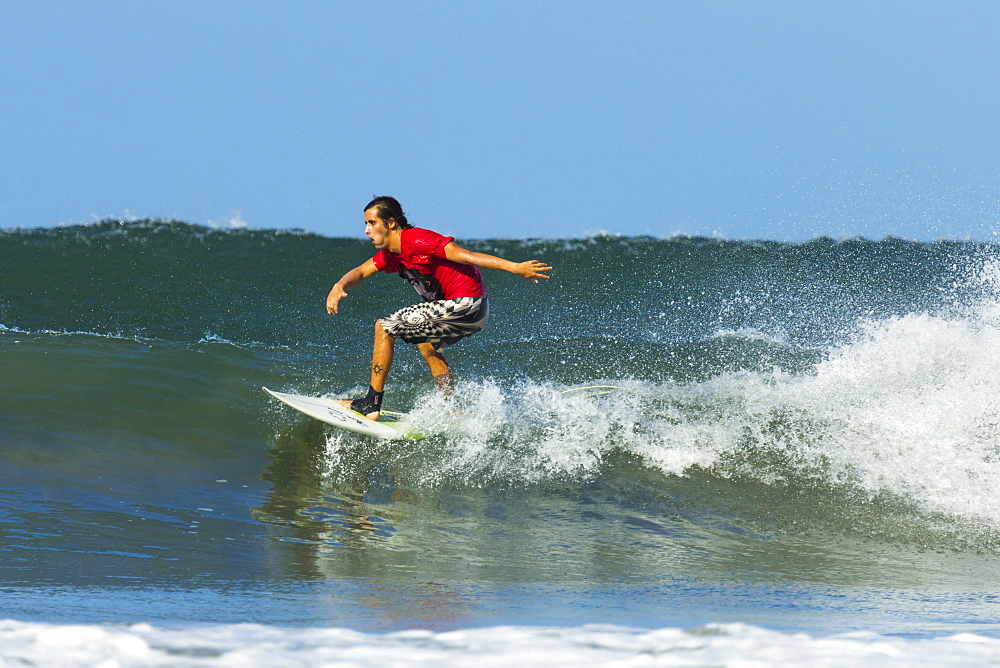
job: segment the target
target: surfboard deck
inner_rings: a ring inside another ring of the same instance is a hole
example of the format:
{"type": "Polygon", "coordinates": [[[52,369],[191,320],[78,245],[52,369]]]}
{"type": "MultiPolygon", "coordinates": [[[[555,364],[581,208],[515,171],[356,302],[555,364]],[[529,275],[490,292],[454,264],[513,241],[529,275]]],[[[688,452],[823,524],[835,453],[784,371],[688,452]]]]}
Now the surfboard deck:
{"type": "Polygon", "coordinates": [[[416,434],[411,434],[402,429],[380,422],[371,420],[358,413],[339,404],[337,400],[318,397],[312,397],[279,392],[263,387],[264,391],[285,404],[309,416],[344,430],[385,439],[421,438],[416,434]]]}

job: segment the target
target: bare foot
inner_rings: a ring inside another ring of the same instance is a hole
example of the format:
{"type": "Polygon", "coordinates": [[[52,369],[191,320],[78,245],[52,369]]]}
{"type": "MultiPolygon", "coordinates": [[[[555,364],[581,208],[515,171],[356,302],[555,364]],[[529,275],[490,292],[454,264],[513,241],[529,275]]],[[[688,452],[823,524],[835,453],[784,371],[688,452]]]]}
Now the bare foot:
{"type": "MultiPolygon", "coordinates": [[[[374,411],[363,416],[373,421],[377,421],[380,416],[380,411],[374,411]]],[[[354,410],[351,406],[352,400],[338,400],[338,403],[348,409],[353,411],[354,410]]]]}

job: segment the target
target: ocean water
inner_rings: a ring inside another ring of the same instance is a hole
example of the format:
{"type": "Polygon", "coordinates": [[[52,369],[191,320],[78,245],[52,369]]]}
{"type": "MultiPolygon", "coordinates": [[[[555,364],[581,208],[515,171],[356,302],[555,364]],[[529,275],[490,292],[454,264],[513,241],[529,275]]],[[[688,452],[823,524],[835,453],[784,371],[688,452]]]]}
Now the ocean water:
{"type": "Polygon", "coordinates": [[[400,344],[385,399],[426,437],[391,443],[337,431],[280,405],[260,389],[348,397],[366,388],[373,320],[417,298],[398,278],[381,274],[352,291],[335,317],[323,309],[332,282],[373,252],[367,240],[326,238],[303,232],[216,230],[170,221],[104,222],[94,225],[0,232],[0,621],[0,665],[880,665],[978,665],[1000,661],[1000,248],[991,244],[819,239],[805,243],[602,237],[552,241],[468,241],[466,247],[515,259],[542,259],[556,268],[539,286],[500,272],[487,272],[493,319],[484,331],[444,351],[458,378],[455,404],[440,399],[417,352],[400,344]]]}

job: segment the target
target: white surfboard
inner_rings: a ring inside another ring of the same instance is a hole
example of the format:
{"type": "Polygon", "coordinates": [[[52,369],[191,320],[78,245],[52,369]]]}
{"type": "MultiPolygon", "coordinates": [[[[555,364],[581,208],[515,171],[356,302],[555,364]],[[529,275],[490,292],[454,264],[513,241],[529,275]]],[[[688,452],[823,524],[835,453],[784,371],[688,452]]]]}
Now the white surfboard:
{"type": "Polygon", "coordinates": [[[356,412],[339,404],[338,400],[276,392],[264,387],[264,391],[291,407],[309,416],[339,428],[358,433],[385,439],[421,438],[419,436],[381,422],[371,420],[356,412]]]}

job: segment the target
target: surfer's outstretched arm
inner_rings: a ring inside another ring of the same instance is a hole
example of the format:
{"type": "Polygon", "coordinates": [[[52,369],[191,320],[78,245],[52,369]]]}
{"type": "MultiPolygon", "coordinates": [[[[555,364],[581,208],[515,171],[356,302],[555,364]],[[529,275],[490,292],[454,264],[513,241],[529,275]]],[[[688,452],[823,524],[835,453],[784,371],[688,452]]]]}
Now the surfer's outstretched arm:
{"type": "Polygon", "coordinates": [[[335,284],[328,295],[326,302],[326,308],[329,313],[334,314],[338,312],[340,300],[347,296],[347,290],[351,289],[359,284],[365,279],[375,274],[378,270],[373,260],[369,259],[368,261],[349,271],[335,284]]]}
{"type": "Polygon", "coordinates": [[[549,271],[553,268],[540,261],[533,260],[517,263],[496,256],[467,250],[452,242],[444,248],[446,258],[452,261],[467,264],[473,264],[483,268],[501,270],[514,274],[531,281],[537,283],[540,278],[549,278],[544,272],[549,271]]]}

